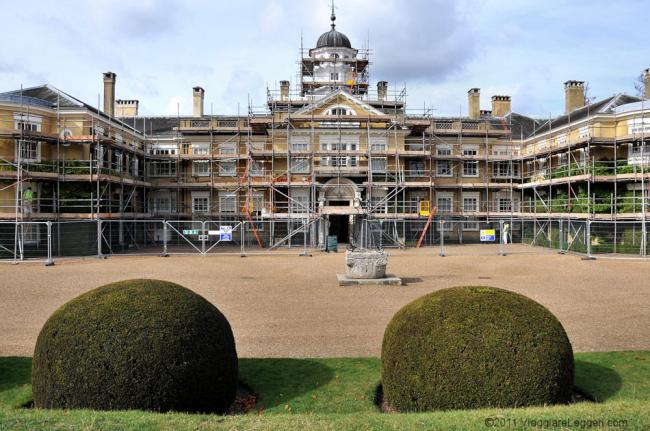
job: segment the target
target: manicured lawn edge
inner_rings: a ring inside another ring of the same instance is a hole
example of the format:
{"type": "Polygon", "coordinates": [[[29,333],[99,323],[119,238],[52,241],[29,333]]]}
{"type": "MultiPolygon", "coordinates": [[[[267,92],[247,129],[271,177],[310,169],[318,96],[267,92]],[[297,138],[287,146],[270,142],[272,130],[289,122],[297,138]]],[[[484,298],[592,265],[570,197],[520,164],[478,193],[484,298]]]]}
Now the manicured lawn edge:
{"type": "Polygon", "coordinates": [[[137,411],[116,412],[44,410],[19,408],[31,398],[30,358],[0,358],[0,429],[36,429],[59,430],[94,429],[127,430],[171,430],[252,429],[275,430],[310,429],[399,430],[422,429],[487,429],[486,420],[497,420],[507,424],[506,429],[531,429],[533,421],[570,420],[579,425],[566,429],[583,429],[590,423],[594,429],[650,429],[650,352],[576,353],[576,384],[583,391],[598,401],[559,406],[513,409],[490,409],[409,414],[383,414],[378,412],[373,403],[374,390],[379,382],[379,358],[295,359],[259,359],[241,358],[240,377],[260,393],[258,409],[250,414],[239,416],[193,415],[174,413],[163,414],[137,411]],[[606,424],[607,420],[626,421],[626,428],[606,424]],[[594,420],[605,421],[602,426],[594,420]]]}

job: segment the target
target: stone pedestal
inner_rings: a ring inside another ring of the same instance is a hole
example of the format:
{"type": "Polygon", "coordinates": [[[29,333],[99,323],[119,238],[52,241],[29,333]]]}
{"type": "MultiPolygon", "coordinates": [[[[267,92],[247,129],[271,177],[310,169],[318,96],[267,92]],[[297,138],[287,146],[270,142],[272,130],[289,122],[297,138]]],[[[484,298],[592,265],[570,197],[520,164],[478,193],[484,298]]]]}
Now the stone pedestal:
{"type": "Polygon", "coordinates": [[[370,250],[348,250],[346,253],[346,277],[349,279],[379,279],[384,278],[387,264],[387,255],[384,251],[370,250]]]}

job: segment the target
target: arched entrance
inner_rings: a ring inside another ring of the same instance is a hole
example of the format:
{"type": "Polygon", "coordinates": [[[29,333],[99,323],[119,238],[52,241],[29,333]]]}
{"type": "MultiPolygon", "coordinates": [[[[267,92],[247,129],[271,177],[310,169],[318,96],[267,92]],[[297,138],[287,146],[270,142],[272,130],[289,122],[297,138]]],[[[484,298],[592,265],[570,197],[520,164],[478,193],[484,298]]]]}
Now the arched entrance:
{"type": "Polygon", "coordinates": [[[347,178],[334,178],[324,183],[320,190],[319,197],[319,202],[323,209],[323,213],[326,214],[325,234],[329,236],[336,236],[339,243],[350,243],[355,219],[355,214],[359,213],[361,209],[361,191],[357,184],[347,178]]]}

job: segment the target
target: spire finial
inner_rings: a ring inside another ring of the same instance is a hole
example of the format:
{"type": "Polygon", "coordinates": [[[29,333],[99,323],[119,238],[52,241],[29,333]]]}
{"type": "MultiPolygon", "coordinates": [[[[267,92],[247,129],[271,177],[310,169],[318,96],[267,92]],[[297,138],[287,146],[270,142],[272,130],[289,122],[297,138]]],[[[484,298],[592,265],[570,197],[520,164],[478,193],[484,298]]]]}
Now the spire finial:
{"type": "Polygon", "coordinates": [[[331,26],[333,31],[335,28],[335,22],[336,18],[335,11],[334,0],[332,0],[331,3],[331,16],[330,18],[332,22],[331,26]]]}

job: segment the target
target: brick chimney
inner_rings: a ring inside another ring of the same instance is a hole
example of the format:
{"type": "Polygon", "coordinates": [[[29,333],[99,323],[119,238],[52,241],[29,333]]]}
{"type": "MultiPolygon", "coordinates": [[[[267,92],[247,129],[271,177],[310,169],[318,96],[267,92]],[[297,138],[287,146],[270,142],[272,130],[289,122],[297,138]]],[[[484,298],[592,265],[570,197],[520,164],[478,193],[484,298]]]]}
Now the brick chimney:
{"type": "Polygon", "coordinates": [[[585,92],[584,81],[569,80],[564,83],[565,91],[565,115],[577,109],[581,108],[585,106],[585,92]]]}
{"type": "Polygon", "coordinates": [[[491,97],[492,105],[492,115],[495,117],[503,117],[507,114],[511,112],[511,97],[504,95],[495,95],[491,97]]]}
{"type": "Polygon", "coordinates": [[[138,117],[139,104],[139,100],[122,100],[120,99],[115,101],[115,116],[119,118],[132,117],[138,117]]]}
{"type": "Polygon", "coordinates": [[[468,91],[468,112],[469,118],[474,119],[480,119],[480,88],[473,88],[468,91]]]}
{"type": "Polygon", "coordinates": [[[193,87],[193,116],[198,118],[203,117],[204,111],[204,97],[205,91],[202,87],[198,86],[193,87]]]}
{"type": "Polygon", "coordinates": [[[290,82],[286,80],[282,80],[284,81],[280,81],[280,92],[281,100],[285,100],[283,101],[289,100],[289,92],[290,82]]]}
{"type": "Polygon", "coordinates": [[[645,92],[644,95],[646,99],[650,99],[650,68],[646,69],[645,70],[643,76],[645,92]]]}
{"type": "Polygon", "coordinates": [[[110,71],[103,74],[104,90],[104,100],[103,98],[104,106],[104,113],[112,117],[114,116],[115,96],[116,74],[110,71]]]}
{"type": "Polygon", "coordinates": [[[382,101],[386,100],[388,87],[388,82],[386,81],[378,81],[377,86],[378,100],[382,101]]]}

